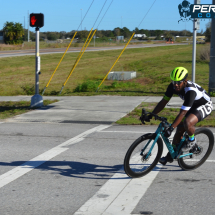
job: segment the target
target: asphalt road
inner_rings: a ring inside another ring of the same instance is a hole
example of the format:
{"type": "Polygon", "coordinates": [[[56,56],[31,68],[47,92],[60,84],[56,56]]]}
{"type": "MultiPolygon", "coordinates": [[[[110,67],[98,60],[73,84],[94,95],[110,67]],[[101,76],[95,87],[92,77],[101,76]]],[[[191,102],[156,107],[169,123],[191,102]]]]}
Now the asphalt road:
{"type": "MultiPolygon", "coordinates": [[[[156,126],[120,126],[112,123],[130,111],[142,101],[150,102],[155,100],[159,101],[162,97],[147,97],[93,96],[91,97],[58,97],[60,101],[49,106],[49,108],[37,110],[3,121],[0,125],[0,214],[18,215],[73,214],[90,214],[94,215],[101,214],[121,214],[125,215],[132,214],[182,214],[209,215],[214,214],[214,195],[215,191],[214,170],[215,154],[213,150],[207,162],[199,168],[193,171],[182,171],[176,161],[163,167],[159,165],[148,175],[139,179],[131,179],[126,176],[122,168],[123,160],[126,152],[131,143],[142,134],[155,131],[156,126]]],[[[0,100],[29,100],[31,97],[0,97],[0,100]]],[[[177,106],[181,104],[179,99],[174,98],[170,105],[177,106]]],[[[215,128],[209,128],[214,132],[215,128]]]]}
{"type": "MultiPolygon", "coordinates": [[[[32,50],[18,50],[4,51],[0,51],[0,58],[8,57],[12,57],[30,55],[35,55],[35,49],[30,49],[32,50]]],[[[146,44],[128,45],[127,48],[142,48],[151,47],[177,45],[187,45],[182,43],[168,44],[163,43],[159,44],[146,44]]],[[[86,50],[86,52],[93,51],[101,51],[122,49],[125,47],[123,46],[117,46],[115,47],[88,47],[86,50]]],[[[46,54],[63,53],[66,51],[66,48],[53,48],[51,49],[40,49],[40,55],[46,54]]],[[[72,52],[80,52],[81,48],[82,47],[71,47],[67,52],[67,53],[72,52]]]]}

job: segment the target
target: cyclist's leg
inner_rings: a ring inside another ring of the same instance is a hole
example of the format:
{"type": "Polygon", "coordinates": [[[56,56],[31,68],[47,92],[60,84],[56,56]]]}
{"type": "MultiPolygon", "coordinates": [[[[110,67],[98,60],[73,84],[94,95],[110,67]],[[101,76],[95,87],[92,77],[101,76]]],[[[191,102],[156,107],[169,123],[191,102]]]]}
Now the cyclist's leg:
{"type": "MultiPolygon", "coordinates": [[[[181,122],[177,127],[176,133],[175,134],[173,138],[173,142],[172,143],[174,149],[176,146],[180,141],[183,136],[183,135],[185,131],[185,129],[183,125],[183,122],[181,122]]],[[[171,156],[169,151],[166,156],[159,159],[159,161],[161,164],[166,165],[167,162],[171,162],[169,163],[173,162],[173,158],[171,156]]]]}
{"type": "MultiPolygon", "coordinates": [[[[185,126],[184,125],[184,124],[188,124],[190,123],[186,123],[186,118],[184,118],[181,123],[177,126],[177,129],[175,135],[174,135],[172,144],[174,148],[178,146],[176,145],[179,144],[182,138],[184,133],[186,130],[185,126]]],[[[166,165],[167,162],[173,162],[173,160],[169,152],[168,152],[166,156],[159,159],[159,162],[164,165],[166,165]]],[[[187,122],[193,122],[192,117],[191,119],[187,119],[190,120],[187,122]]],[[[188,114],[190,115],[189,112],[188,114]]],[[[195,130],[194,131],[195,133],[195,130]]]]}
{"type": "Polygon", "coordinates": [[[198,107],[192,107],[185,116],[186,118],[184,121],[184,127],[187,132],[189,136],[189,138],[187,143],[184,147],[183,145],[182,151],[188,151],[193,148],[196,144],[196,140],[194,136],[195,131],[195,127],[196,123],[201,121],[208,116],[212,112],[213,106],[211,101],[209,101],[209,102],[205,104],[198,107]]]}
{"type": "Polygon", "coordinates": [[[183,124],[185,129],[190,137],[191,136],[195,133],[195,126],[198,122],[199,120],[197,116],[193,113],[190,113],[185,119],[183,124]]]}
{"type": "Polygon", "coordinates": [[[173,142],[172,143],[173,147],[177,146],[177,144],[179,144],[182,138],[184,133],[186,130],[185,130],[183,122],[184,120],[177,126],[176,132],[173,138],[173,142]]]}

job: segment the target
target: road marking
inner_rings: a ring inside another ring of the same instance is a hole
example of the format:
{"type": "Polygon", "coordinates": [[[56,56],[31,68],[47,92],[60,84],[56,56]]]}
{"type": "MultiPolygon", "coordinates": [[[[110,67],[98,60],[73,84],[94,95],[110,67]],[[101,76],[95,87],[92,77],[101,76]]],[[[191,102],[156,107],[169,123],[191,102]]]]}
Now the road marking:
{"type": "Polygon", "coordinates": [[[84,132],[76,136],[57,146],[38,156],[11,170],[0,176],[0,188],[1,188],[11,182],[22,176],[35,168],[65,151],[69,149],[70,148],[66,148],[66,146],[69,146],[79,142],[83,140],[88,135],[94,132],[100,131],[107,128],[111,126],[112,125],[100,125],[96,127],[95,127],[84,132]]]}
{"type": "Polygon", "coordinates": [[[130,215],[142,197],[146,192],[159,172],[163,165],[157,164],[153,171],[141,178],[133,179],[126,176],[123,168],[116,173],[98,190],[94,196],[90,199],[75,212],[74,215],[110,215],[114,214],[121,215],[130,215]]]}
{"type": "Polygon", "coordinates": [[[110,133],[144,133],[142,134],[149,133],[153,133],[151,132],[145,132],[131,131],[101,131],[99,132],[110,133]]]}
{"type": "MultiPolygon", "coordinates": [[[[196,162],[201,160],[198,159],[188,159],[184,161],[188,162],[186,161],[190,162],[188,161],[193,162],[195,161],[196,162]]],[[[207,160],[204,162],[215,162],[215,160],[207,160]]]]}

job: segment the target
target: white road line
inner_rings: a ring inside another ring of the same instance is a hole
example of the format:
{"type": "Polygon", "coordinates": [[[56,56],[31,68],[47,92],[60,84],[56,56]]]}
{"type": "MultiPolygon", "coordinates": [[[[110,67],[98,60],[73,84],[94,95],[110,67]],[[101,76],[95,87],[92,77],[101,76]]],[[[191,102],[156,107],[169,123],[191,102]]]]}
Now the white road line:
{"type": "MultiPolygon", "coordinates": [[[[109,133],[107,132],[112,133],[144,133],[142,134],[149,133],[153,133],[156,131],[150,132],[150,131],[148,132],[144,132],[140,131],[141,132],[135,131],[101,131],[99,132],[109,133]]],[[[172,133],[175,134],[175,132],[172,133]]],[[[215,136],[215,133],[213,133],[214,134],[215,136]]]]}
{"type": "MultiPolygon", "coordinates": [[[[154,170],[145,176],[141,178],[135,179],[128,178],[125,174],[123,169],[120,170],[109,179],[92,198],[88,200],[85,204],[74,213],[74,215],[111,215],[115,214],[120,215],[130,215],[140,200],[152,183],[156,177],[163,165],[158,164],[154,170]]],[[[167,149],[164,149],[165,153],[167,152],[167,149]]]]}
{"type": "MultiPolygon", "coordinates": [[[[193,162],[195,161],[196,162],[200,160],[196,159],[187,159],[186,162],[190,162],[188,161],[193,162]]],[[[215,160],[207,160],[204,162],[215,162],[215,160]]]]}
{"type": "Polygon", "coordinates": [[[131,131],[101,131],[99,132],[106,133],[144,133],[142,134],[149,133],[153,133],[151,132],[145,132],[131,131]]]}
{"type": "Polygon", "coordinates": [[[70,148],[66,148],[66,146],[72,145],[81,141],[88,135],[94,132],[100,131],[107,128],[111,126],[112,125],[102,125],[95,127],[84,132],[55,147],[44,153],[38,156],[11,170],[0,176],[0,188],[1,188],[11,182],[22,176],[35,168],[65,151],[69,149],[70,148]]]}

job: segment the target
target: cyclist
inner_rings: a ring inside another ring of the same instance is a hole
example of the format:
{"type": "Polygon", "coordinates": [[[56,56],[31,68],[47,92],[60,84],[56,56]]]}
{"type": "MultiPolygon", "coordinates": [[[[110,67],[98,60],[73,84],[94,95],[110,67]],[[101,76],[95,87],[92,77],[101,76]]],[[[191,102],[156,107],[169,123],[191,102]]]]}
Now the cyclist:
{"type": "MultiPolygon", "coordinates": [[[[163,98],[157,105],[154,109],[152,113],[157,114],[162,111],[173,95],[173,94],[177,94],[184,102],[181,108],[179,113],[170,127],[165,130],[165,136],[170,137],[173,131],[177,126],[177,129],[172,142],[173,148],[177,147],[177,145],[180,141],[183,136],[183,132],[187,131],[189,138],[186,144],[182,147],[182,151],[184,152],[188,151],[194,147],[196,143],[196,140],[194,136],[195,129],[195,125],[206,117],[212,112],[213,108],[212,102],[210,97],[202,87],[197,84],[187,80],[188,72],[187,68],[181,67],[177,67],[170,73],[170,77],[172,81],[167,88],[166,92],[163,98]]],[[[159,162],[164,165],[168,162],[174,162],[169,152],[165,157],[160,158],[159,162]]],[[[149,118],[153,118],[150,115],[149,118]]]]}

